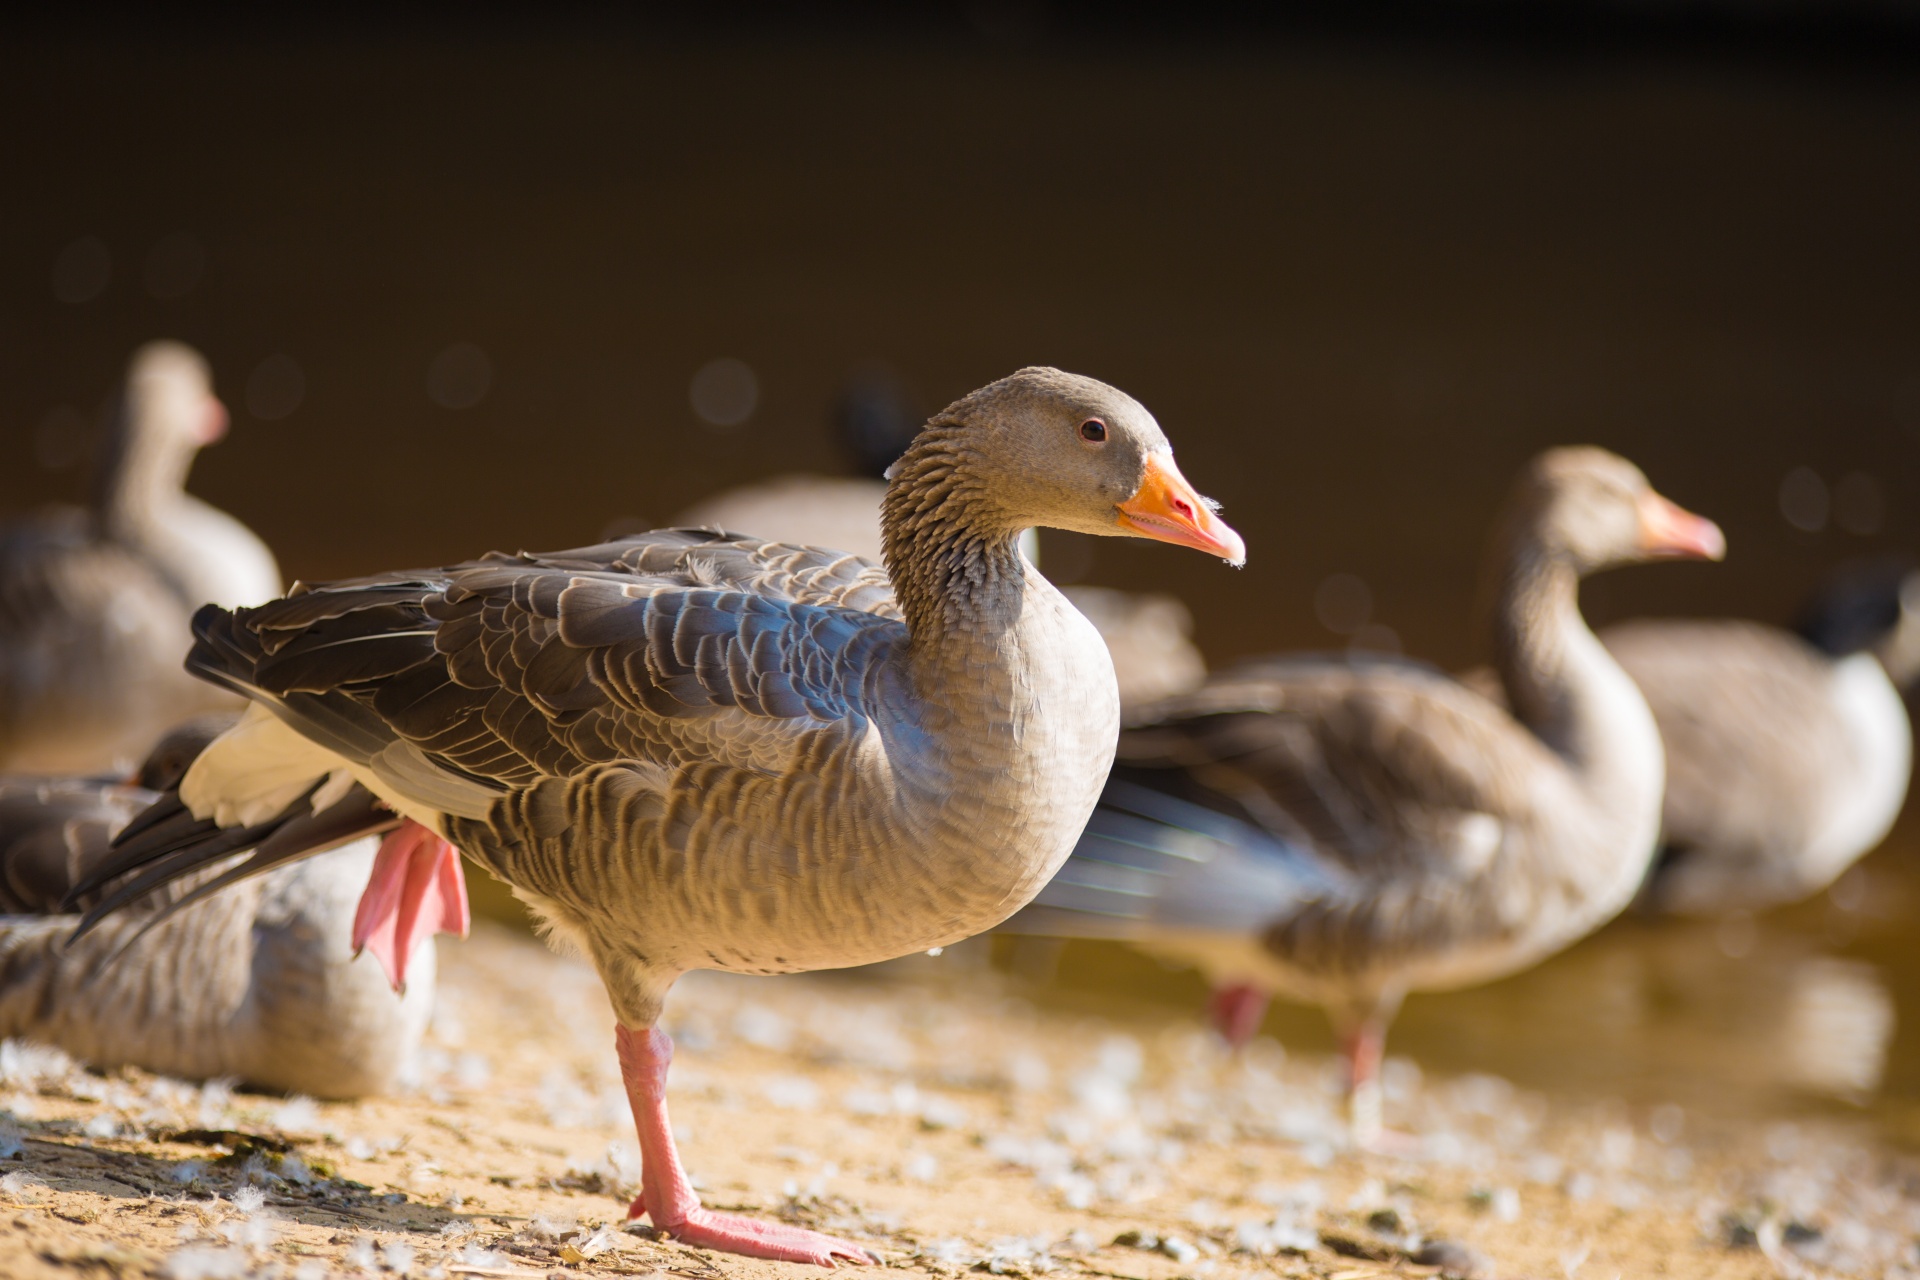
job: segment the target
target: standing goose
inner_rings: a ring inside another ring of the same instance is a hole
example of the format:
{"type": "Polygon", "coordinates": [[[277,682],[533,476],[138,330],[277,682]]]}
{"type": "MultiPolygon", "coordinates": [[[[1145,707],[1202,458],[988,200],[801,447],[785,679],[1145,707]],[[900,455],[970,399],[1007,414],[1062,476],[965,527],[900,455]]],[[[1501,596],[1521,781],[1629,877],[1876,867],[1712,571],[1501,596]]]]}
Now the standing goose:
{"type": "Polygon", "coordinates": [[[1824,888],[1886,835],[1903,805],[1911,770],[1911,731],[1901,692],[1920,675],[1920,576],[1900,566],[1876,565],[1837,578],[1812,603],[1797,634],[1743,620],[1641,620],[1606,629],[1601,638],[1642,690],[1662,733],[1668,761],[1661,853],[1642,893],[1642,904],[1655,911],[1697,915],[1759,909],[1799,900],[1824,888]]]}
{"type": "Polygon", "coordinates": [[[102,1069],[125,1064],[192,1079],[234,1078],[260,1088],[326,1097],[353,1097],[390,1090],[423,1035],[433,999],[433,955],[417,957],[405,996],[397,998],[371,966],[353,965],[350,937],[357,899],[373,863],[373,841],[270,872],[148,928],[171,895],[127,911],[69,947],[65,943],[77,920],[62,907],[63,898],[108,854],[110,837],[179,780],[201,749],[237,718],[228,714],[194,721],[162,739],[131,785],[76,779],[0,778],[0,1035],[51,1043],[102,1069]]]}
{"type": "Polygon", "coordinates": [[[209,709],[238,707],[232,696],[188,676],[181,667],[192,610],[209,601],[228,607],[263,602],[281,591],[278,568],[264,545],[238,521],[184,492],[184,481],[196,452],[225,434],[227,414],[210,390],[206,365],[196,353],[174,342],[156,342],[138,349],[97,470],[92,504],[85,510],[54,508],[0,529],[0,771],[72,775],[124,767],[170,726],[209,709]]]}
{"type": "Polygon", "coordinates": [[[1355,1137],[1365,1144],[1381,1139],[1377,1076],[1386,1027],[1406,991],[1474,985],[1528,966],[1591,930],[1627,904],[1654,850],[1663,777],[1660,740],[1645,702],[1581,620],[1576,596],[1580,577],[1611,566],[1673,556],[1720,558],[1721,531],[1658,496],[1632,464],[1596,448],[1563,448],[1544,453],[1523,471],[1494,540],[1496,664],[1515,716],[1433,669],[1396,659],[1295,657],[1252,662],[1134,717],[1119,746],[1117,767],[1090,826],[1066,868],[1010,927],[1020,932],[1124,939],[1202,969],[1216,986],[1214,1014],[1231,1039],[1252,1035],[1271,992],[1326,1008],[1346,1062],[1355,1137]]]}
{"type": "Polygon", "coordinates": [[[690,968],[775,973],[863,964],[949,944],[996,924],[1031,899],[1068,855],[1099,795],[1119,728],[1114,678],[1096,632],[1015,550],[1020,531],[1036,523],[1179,543],[1240,563],[1244,544],[1185,481],[1153,416],[1125,394],[1092,379],[1032,367],[965,397],[931,420],[896,467],[885,507],[887,569],[840,553],[700,531],[667,530],[555,555],[493,555],[457,566],[312,587],[257,609],[199,614],[192,668],[254,699],[241,724],[206,751],[178,790],[128,827],[117,859],[86,887],[132,872],[92,916],[228,851],[254,846],[253,867],[300,856],[315,840],[404,822],[383,842],[355,934],[388,941],[393,976],[404,976],[409,942],[447,917],[458,889],[449,841],[506,880],[554,930],[596,963],[617,1015],[616,1043],[643,1153],[643,1187],[630,1212],[686,1242],[755,1256],[823,1264],[871,1257],[850,1241],[703,1209],[681,1170],[663,1096],[672,1043],[657,1025],[669,987],[690,968]]]}

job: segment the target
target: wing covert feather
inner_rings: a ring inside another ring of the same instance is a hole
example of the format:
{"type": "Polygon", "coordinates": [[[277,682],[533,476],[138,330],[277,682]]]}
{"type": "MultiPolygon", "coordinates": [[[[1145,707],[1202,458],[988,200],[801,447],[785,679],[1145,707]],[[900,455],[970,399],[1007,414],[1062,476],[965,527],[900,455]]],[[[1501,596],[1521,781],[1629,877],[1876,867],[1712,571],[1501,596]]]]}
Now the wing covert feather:
{"type": "Polygon", "coordinates": [[[700,530],[665,530],[611,543],[549,554],[493,555],[442,570],[400,573],[296,589],[286,600],[197,621],[196,665],[219,680],[266,692],[303,728],[330,730],[329,743],[350,739],[360,759],[394,759],[368,737],[411,744],[432,766],[502,791],[620,759],[671,765],[697,759],[755,769],[778,769],[819,727],[865,720],[872,667],[906,637],[885,571],[859,557],[700,530]]]}

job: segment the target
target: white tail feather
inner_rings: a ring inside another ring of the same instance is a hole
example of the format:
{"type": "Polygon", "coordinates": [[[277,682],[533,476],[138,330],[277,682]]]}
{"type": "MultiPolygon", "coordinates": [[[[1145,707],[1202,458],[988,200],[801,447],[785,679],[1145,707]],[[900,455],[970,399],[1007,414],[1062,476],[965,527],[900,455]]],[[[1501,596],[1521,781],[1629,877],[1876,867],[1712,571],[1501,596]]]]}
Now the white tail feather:
{"type": "Polygon", "coordinates": [[[316,782],[344,766],[343,760],[284,725],[264,705],[250,704],[239,723],[215,740],[190,767],[180,786],[181,799],[197,819],[211,818],[222,827],[257,824],[273,817],[316,782]]]}

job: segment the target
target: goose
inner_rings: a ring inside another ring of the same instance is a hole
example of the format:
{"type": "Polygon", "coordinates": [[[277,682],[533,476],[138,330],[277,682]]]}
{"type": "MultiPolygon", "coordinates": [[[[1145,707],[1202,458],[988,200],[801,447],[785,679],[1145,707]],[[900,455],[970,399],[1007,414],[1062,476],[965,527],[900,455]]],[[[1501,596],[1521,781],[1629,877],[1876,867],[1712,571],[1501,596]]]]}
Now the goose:
{"type": "Polygon", "coordinates": [[[1811,603],[1796,633],[1745,620],[1637,620],[1605,629],[1600,637],[1645,695],[1663,739],[1668,762],[1661,849],[1638,903],[1655,914],[1718,915],[1791,903],[1821,890],[1885,837],[1902,808],[1912,770],[1912,734],[1902,695],[1920,674],[1920,576],[1901,565],[1877,564],[1837,576],[1811,603]]]}
{"type": "Polygon", "coordinates": [[[403,979],[411,943],[445,921],[458,890],[456,846],[516,889],[556,938],[596,964],[616,1014],[615,1043],[643,1155],[642,1188],[629,1213],[689,1245],[820,1265],[874,1260],[860,1243],[701,1207],[678,1161],[664,1095],[673,1042],[659,1024],[669,988],[691,968],[767,974],[864,964],[949,945],[1000,922],[1038,892],[1069,853],[1099,794],[1119,728],[1114,675],[1096,631],[1015,550],[1019,531],[1038,523],[1102,535],[1148,537],[1243,563],[1244,544],[1182,476],[1157,422],[1138,402],[1101,381],[1030,367],[966,396],[932,418],[894,468],[885,506],[885,567],[843,553],[700,530],[662,530],[564,553],[507,555],[308,588],[256,609],[200,611],[190,667],[252,699],[240,723],[208,748],[175,790],[132,822],[86,891],[113,884],[87,921],[187,871],[249,846],[254,854],[224,877],[274,865],[351,833],[387,829],[354,932],[403,979]]]}
{"type": "Polygon", "coordinates": [[[179,780],[203,747],[238,718],[229,714],[199,718],[166,735],[130,783],[74,778],[0,777],[0,1036],[52,1044],[103,1069],[126,1064],[193,1080],[232,1078],[261,1089],[329,1098],[351,1098],[390,1091],[424,1035],[434,993],[434,957],[429,946],[417,958],[404,996],[395,996],[375,967],[351,964],[350,933],[359,894],[371,869],[375,843],[367,839],[306,862],[285,866],[166,919],[149,930],[164,901],[143,903],[67,948],[76,919],[61,906],[69,890],[108,854],[110,837],[179,780]]]}
{"type": "Polygon", "coordinates": [[[1627,905],[1654,851],[1664,773],[1659,736],[1644,700],[1580,618],[1578,580],[1606,567],[1666,557],[1721,558],[1720,529],[1654,493],[1637,467],[1603,450],[1583,447],[1550,450],[1524,468],[1494,538],[1495,662],[1515,715],[1423,663],[1367,654],[1260,659],[1215,674],[1198,690],[1135,713],[1122,735],[1115,769],[1090,826],[1064,869],[1008,929],[1036,935],[1116,938],[1201,970],[1214,984],[1213,1018],[1232,1041],[1255,1032],[1271,993],[1323,1006],[1333,1023],[1346,1071],[1352,1135],[1360,1145],[1392,1148],[1404,1140],[1381,1129],[1378,1074],[1387,1026],[1406,992],[1473,985],[1522,969],[1580,937],[1627,905]]]}
{"type": "Polygon", "coordinates": [[[268,549],[237,520],[184,492],[183,484],[195,454],[227,431],[227,412],[210,390],[206,363],[177,342],[154,342],[136,351],[96,475],[92,503],[87,509],[53,508],[0,528],[0,771],[68,775],[123,768],[170,726],[201,712],[240,707],[231,694],[189,677],[181,667],[192,610],[207,601],[230,607],[265,602],[282,590],[278,570],[268,549]]]}
{"type": "MultiPolygon", "coordinates": [[[[882,476],[912,439],[910,400],[898,380],[882,371],[867,370],[850,380],[837,402],[834,422],[843,449],[864,474],[851,476],[784,475],[722,491],[687,508],[674,519],[677,526],[749,531],[752,535],[795,544],[838,549],[874,561],[882,560],[882,512],[887,486],[882,476]]],[[[1205,661],[1192,639],[1192,616],[1182,601],[1162,593],[1137,593],[1092,586],[1064,586],[1061,593],[1092,622],[1109,648],[1123,709],[1196,688],[1205,674],[1205,661]]],[[[1028,560],[1040,567],[1039,540],[1032,529],[1024,532],[1019,547],[1028,560]]]]}

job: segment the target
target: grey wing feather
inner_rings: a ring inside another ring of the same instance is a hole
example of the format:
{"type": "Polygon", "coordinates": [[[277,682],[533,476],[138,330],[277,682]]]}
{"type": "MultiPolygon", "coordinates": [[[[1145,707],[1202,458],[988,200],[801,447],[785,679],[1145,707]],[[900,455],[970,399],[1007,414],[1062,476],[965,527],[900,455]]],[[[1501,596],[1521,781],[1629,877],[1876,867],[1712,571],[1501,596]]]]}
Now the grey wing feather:
{"type": "MultiPolygon", "coordinates": [[[[306,589],[284,601],[230,615],[202,611],[192,665],[272,702],[305,733],[352,760],[372,765],[407,794],[425,796],[462,816],[478,816],[502,790],[619,758],[669,762],[683,734],[671,724],[732,712],[798,727],[860,713],[865,665],[848,656],[903,634],[883,570],[855,557],[694,531],[665,530],[595,547],[545,555],[494,556],[428,574],[400,574],[306,589]]],[[[750,755],[782,727],[764,722],[743,738],[750,755]]]]}
{"type": "Polygon", "coordinates": [[[1117,778],[1110,780],[1098,808],[1067,863],[1030,906],[1006,926],[1009,931],[1079,937],[1137,938],[1168,930],[1192,933],[1258,934],[1276,920],[1343,888],[1345,878],[1305,849],[1277,839],[1259,827],[1143,785],[1117,778]]]}
{"type": "Polygon", "coordinates": [[[1197,692],[1156,705],[1121,736],[1120,763],[1186,775],[1171,785],[1217,796],[1280,840],[1313,850],[1317,856],[1361,878],[1440,877],[1478,872],[1490,854],[1488,817],[1503,821],[1522,814],[1534,798],[1524,779],[1547,762],[1545,749],[1501,711],[1431,668],[1407,662],[1299,659],[1249,666],[1217,676],[1197,692]]]}

